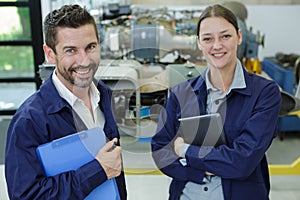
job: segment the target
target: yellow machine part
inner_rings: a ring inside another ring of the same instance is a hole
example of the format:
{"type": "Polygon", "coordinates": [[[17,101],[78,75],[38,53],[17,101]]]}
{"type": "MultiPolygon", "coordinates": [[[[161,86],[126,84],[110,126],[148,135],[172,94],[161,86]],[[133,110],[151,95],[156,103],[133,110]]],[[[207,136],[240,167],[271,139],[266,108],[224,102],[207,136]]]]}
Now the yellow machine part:
{"type": "Polygon", "coordinates": [[[269,165],[270,176],[271,175],[300,175],[300,157],[290,165],[269,165]]]}
{"type": "Polygon", "coordinates": [[[248,72],[256,74],[261,74],[262,72],[261,65],[259,59],[255,58],[254,59],[250,58],[245,58],[244,62],[244,66],[245,66],[248,72]]]}

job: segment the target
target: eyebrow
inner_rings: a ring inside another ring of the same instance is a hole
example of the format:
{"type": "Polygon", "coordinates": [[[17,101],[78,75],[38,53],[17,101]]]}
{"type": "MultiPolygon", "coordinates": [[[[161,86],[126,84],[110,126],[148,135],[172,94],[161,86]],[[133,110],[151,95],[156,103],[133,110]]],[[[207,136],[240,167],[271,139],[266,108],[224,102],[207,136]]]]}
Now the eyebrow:
{"type": "Polygon", "coordinates": [[[72,48],[70,49],[77,48],[74,46],[65,46],[64,45],[63,50],[68,49],[72,48]]]}
{"type": "MultiPolygon", "coordinates": [[[[68,49],[74,49],[75,48],[76,49],[78,47],[70,45],[69,46],[65,46],[64,45],[63,50],[68,49]]],[[[96,45],[99,43],[95,42],[90,42],[92,43],[87,44],[85,48],[86,48],[91,45],[96,45]]]]}
{"type": "MultiPolygon", "coordinates": [[[[223,34],[229,31],[229,29],[224,29],[226,30],[222,30],[220,33],[221,34],[223,34]]],[[[204,33],[202,34],[199,35],[205,36],[212,35],[212,33],[204,33]]],[[[218,33],[218,34],[219,34],[219,33],[218,33]]]]}

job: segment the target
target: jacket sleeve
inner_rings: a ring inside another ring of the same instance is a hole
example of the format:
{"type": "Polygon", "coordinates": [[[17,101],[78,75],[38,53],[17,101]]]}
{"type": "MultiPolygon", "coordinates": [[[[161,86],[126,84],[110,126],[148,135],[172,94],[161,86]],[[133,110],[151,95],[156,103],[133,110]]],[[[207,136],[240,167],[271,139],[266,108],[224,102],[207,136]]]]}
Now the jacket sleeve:
{"type": "Polygon", "coordinates": [[[182,181],[192,181],[196,183],[202,183],[204,173],[202,169],[198,169],[188,166],[184,166],[180,163],[179,158],[174,151],[174,141],[176,138],[179,125],[178,119],[180,116],[180,109],[179,104],[176,98],[174,93],[171,92],[167,102],[165,106],[161,111],[160,117],[158,122],[157,131],[153,137],[151,142],[152,150],[152,156],[158,168],[165,174],[177,180],[182,181]]]}
{"type": "MultiPolygon", "coordinates": [[[[259,165],[276,134],[277,124],[281,101],[281,97],[279,89],[275,82],[270,82],[266,86],[262,88],[256,98],[252,99],[253,103],[253,108],[243,108],[246,109],[251,109],[251,115],[241,127],[237,137],[233,139],[232,143],[228,146],[222,145],[218,147],[214,148],[203,157],[199,156],[201,153],[200,148],[195,146],[190,146],[186,154],[187,163],[197,169],[211,172],[223,178],[234,179],[246,179],[259,165]]],[[[228,135],[232,133],[225,133],[228,135]]]]}
{"type": "Polygon", "coordinates": [[[36,149],[39,144],[41,144],[41,133],[46,130],[40,127],[38,121],[34,120],[44,120],[38,116],[39,119],[29,120],[29,118],[19,117],[13,118],[8,130],[5,159],[5,174],[8,188],[8,192],[10,199],[58,199],[82,199],[90,193],[95,188],[108,179],[101,165],[95,160],[92,161],[81,167],[75,171],[70,171],[56,175],[52,177],[47,177],[44,175],[42,167],[36,155],[36,149]]]}

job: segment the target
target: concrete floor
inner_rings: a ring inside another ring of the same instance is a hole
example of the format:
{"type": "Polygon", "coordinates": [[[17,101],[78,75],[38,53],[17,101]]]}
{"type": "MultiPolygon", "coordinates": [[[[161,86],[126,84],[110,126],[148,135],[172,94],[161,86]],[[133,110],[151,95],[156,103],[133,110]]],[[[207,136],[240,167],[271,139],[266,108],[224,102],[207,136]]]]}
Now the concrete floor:
{"type": "MultiPolygon", "coordinates": [[[[170,180],[167,176],[161,175],[126,175],[126,180],[128,195],[128,200],[167,200],[168,196],[168,188],[170,180]]],[[[300,176],[271,176],[271,187],[270,200],[300,200],[300,176]]],[[[5,181],[3,177],[3,165],[0,165],[0,200],[8,200],[5,181]]]]}

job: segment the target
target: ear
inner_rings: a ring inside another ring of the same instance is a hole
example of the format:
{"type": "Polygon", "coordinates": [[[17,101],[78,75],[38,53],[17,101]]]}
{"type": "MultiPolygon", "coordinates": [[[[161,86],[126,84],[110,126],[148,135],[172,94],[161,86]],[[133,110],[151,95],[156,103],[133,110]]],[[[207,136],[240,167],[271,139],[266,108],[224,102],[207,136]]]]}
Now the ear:
{"type": "Polygon", "coordinates": [[[238,44],[239,46],[242,42],[242,32],[240,28],[238,31],[238,44]]]}
{"type": "Polygon", "coordinates": [[[43,48],[44,52],[47,58],[49,64],[56,64],[56,58],[55,60],[56,56],[55,53],[50,47],[45,44],[44,43],[43,48]]]}

